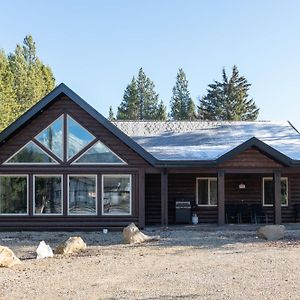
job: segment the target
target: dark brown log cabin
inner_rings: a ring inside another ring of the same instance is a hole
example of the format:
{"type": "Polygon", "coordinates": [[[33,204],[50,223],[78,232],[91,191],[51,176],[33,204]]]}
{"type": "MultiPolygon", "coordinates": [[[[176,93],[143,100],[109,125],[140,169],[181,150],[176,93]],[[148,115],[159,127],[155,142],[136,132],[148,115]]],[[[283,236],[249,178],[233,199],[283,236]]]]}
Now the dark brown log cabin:
{"type": "Polygon", "coordinates": [[[176,222],[175,213],[175,201],[189,201],[192,206],[192,212],[198,215],[200,223],[217,223],[221,226],[227,222],[254,222],[251,208],[256,207],[270,223],[293,222],[299,220],[300,192],[300,135],[290,123],[251,122],[110,122],[62,83],[54,90],[0,134],[0,229],[93,229],[107,227],[122,227],[133,221],[141,227],[150,224],[168,225],[176,222]],[[247,211],[230,214],[229,208],[247,206],[247,211]]]}

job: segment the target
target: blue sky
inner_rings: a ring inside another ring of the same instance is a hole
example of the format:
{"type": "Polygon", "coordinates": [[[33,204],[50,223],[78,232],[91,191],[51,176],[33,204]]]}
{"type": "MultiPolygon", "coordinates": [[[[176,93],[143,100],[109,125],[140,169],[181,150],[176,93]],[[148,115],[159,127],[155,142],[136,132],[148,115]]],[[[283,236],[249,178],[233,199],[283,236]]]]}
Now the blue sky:
{"type": "Polygon", "coordinates": [[[1,2],[0,37],[0,47],[7,52],[13,51],[17,42],[21,43],[26,34],[32,34],[37,44],[39,57],[52,67],[57,83],[64,82],[88,102],[107,117],[109,104],[115,109],[121,101],[125,87],[141,66],[154,82],[161,99],[168,105],[178,68],[182,67],[186,73],[192,97],[198,104],[198,97],[205,93],[207,85],[213,81],[221,79],[221,71],[224,66],[229,72],[234,63],[252,85],[250,94],[260,108],[260,120],[289,120],[300,129],[300,1],[263,1],[217,0],[213,1],[187,0],[135,0],[68,0],[33,0],[19,1],[9,0],[1,2]]]}

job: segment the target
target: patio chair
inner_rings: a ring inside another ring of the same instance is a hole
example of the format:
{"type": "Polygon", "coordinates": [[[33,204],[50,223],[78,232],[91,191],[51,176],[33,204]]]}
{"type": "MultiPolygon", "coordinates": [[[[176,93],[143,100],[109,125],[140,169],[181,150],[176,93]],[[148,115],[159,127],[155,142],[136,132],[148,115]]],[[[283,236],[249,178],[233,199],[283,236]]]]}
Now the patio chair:
{"type": "Polygon", "coordinates": [[[299,204],[295,204],[295,222],[300,222],[300,204],[298,203],[299,204]]]}
{"type": "Polygon", "coordinates": [[[261,205],[262,204],[255,204],[251,205],[251,223],[259,224],[260,223],[264,223],[268,224],[268,216],[266,212],[263,209],[261,205]]]}
{"type": "Polygon", "coordinates": [[[238,204],[240,205],[235,205],[237,206],[238,218],[238,223],[246,223],[250,222],[251,218],[251,212],[248,204],[238,204]]]}
{"type": "Polygon", "coordinates": [[[236,205],[227,204],[226,206],[225,204],[225,214],[226,222],[227,224],[234,223],[239,223],[240,221],[240,217],[238,209],[238,206],[236,205]]]}

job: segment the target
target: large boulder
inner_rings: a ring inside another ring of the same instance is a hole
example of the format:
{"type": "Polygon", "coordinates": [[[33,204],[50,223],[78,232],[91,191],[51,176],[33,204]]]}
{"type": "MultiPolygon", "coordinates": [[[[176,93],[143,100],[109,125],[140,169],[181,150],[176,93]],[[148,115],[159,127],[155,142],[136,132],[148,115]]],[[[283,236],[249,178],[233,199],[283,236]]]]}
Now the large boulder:
{"type": "Polygon", "coordinates": [[[12,250],[7,247],[3,246],[0,246],[0,267],[7,267],[9,268],[13,266],[21,263],[21,262],[15,255],[12,250]]]}
{"type": "Polygon", "coordinates": [[[45,243],[45,241],[41,241],[37,249],[36,250],[37,255],[37,259],[42,259],[50,257],[53,257],[53,252],[50,246],[45,243]]]}
{"type": "Polygon", "coordinates": [[[82,239],[81,237],[70,237],[68,240],[61,244],[55,249],[54,253],[57,254],[64,254],[62,255],[77,253],[86,250],[86,246],[87,247],[85,243],[82,239]]]}
{"type": "Polygon", "coordinates": [[[146,235],[139,230],[137,226],[133,223],[131,223],[131,224],[124,228],[123,231],[123,237],[124,243],[131,244],[136,244],[146,242],[155,241],[160,239],[160,236],[150,236],[146,235]]]}
{"type": "Polygon", "coordinates": [[[272,241],[278,240],[284,238],[285,230],[285,226],[281,225],[267,225],[260,227],[257,231],[257,235],[260,239],[261,238],[272,241]]]}

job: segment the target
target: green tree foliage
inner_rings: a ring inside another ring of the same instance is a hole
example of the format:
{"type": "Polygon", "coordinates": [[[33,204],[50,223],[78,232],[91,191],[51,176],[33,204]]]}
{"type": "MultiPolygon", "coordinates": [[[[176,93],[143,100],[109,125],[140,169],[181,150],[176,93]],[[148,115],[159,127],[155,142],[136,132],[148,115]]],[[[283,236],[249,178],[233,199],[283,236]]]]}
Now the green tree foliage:
{"type": "Polygon", "coordinates": [[[131,82],[126,88],[124,94],[123,99],[118,109],[117,115],[117,119],[126,120],[166,120],[166,108],[162,101],[159,101],[159,95],[155,91],[155,86],[153,82],[148,78],[141,67],[138,73],[137,79],[133,78],[131,82]]]}
{"type": "Polygon", "coordinates": [[[108,118],[110,121],[114,121],[115,120],[115,116],[114,115],[112,106],[109,106],[109,114],[108,118]]]}
{"type": "Polygon", "coordinates": [[[195,110],[195,105],[193,101],[190,96],[190,93],[188,89],[188,82],[185,75],[184,70],[180,68],[177,74],[175,86],[173,88],[173,93],[172,98],[170,102],[170,109],[171,107],[170,118],[173,120],[194,120],[196,115],[195,110]]]}
{"type": "Polygon", "coordinates": [[[235,65],[233,68],[231,77],[228,79],[225,69],[223,67],[223,81],[221,82],[216,81],[208,86],[207,93],[200,101],[200,104],[198,108],[199,118],[203,120],[212,120],[216,121],[221,120],[241,121],[248,120],[256,120],[260,111],[253,100],[249,98],[248,92],[251,84],[249,84],[244,76],[240,76],[237,68],[235,65]]]}
{"type": "Polygon", "coordinates": [[[8,55],[6,55],[3,50],[0,53],[0,111],[2,116],[0,122],[0,130],[2,130],[15,120],[53,89],[55,85],[55,81],[50,67],[43,64],[36,54],[36,47],[32,37],[29,35],[24,38],[23,45],[17,45],[14,52],[8,55]]]}

